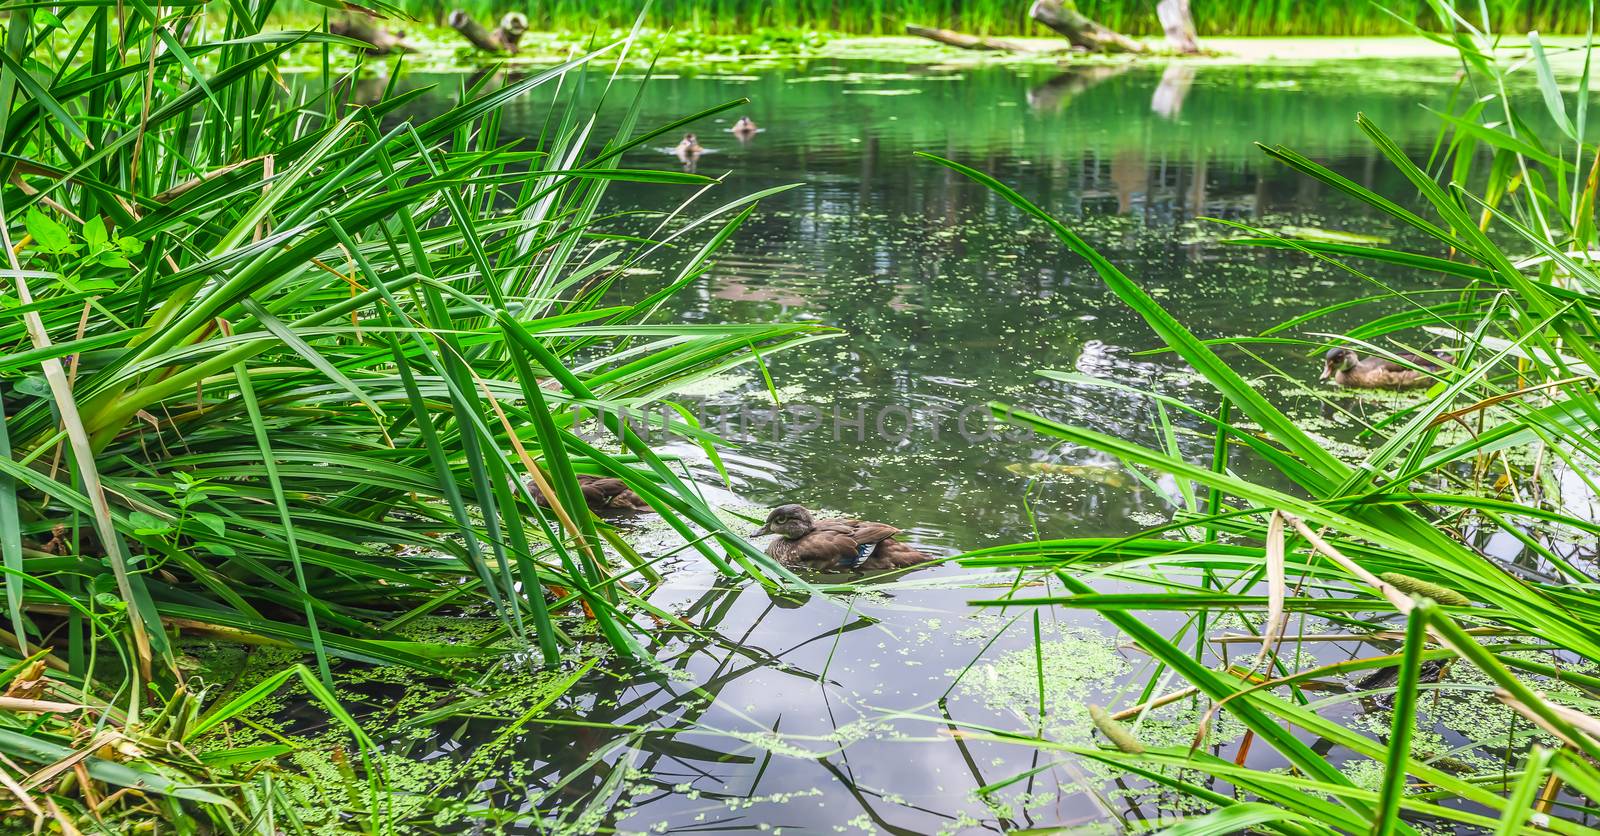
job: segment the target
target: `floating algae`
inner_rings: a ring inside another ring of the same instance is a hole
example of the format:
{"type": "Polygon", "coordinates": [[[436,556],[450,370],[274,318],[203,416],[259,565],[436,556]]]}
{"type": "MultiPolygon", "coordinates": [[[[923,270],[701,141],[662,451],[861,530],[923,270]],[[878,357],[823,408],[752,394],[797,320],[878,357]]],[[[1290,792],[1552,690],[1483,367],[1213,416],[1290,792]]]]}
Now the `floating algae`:
{"type": "MultiPolygon", "coordinates": [[[[995,710],[1026,711],[1031,715],[1039,704],[1040,658],[1043,663],[1044,701],[1045,716],[1040,724],[1046,736],[1059,742],[1084,742],[1094,728],[1085,700],[1106,684],[1113,682],[1128,670],[1128,665],[1110,638],[1091,630],[1071,629],[1060,631],[1055,637],[1043,639],[1037,650],[1031,647],[1005,653],[992,663],[974,668],[962,680],[957,693],[976,698],[995,710]]],[[[948,673],[952,678],[962,672],[953,670],[948,673]]]]}
{"type": "Polygon", "coordinates": [[[1134,486],[1135,478],[1124,469],[1118,466],[1098,464],[1062,464],[1043,462],[1019,463],[1006,464],[1005,470],[1018,475],[1079,479],[1095,482],[1116,488],[1128,488],[1134,486]]]}

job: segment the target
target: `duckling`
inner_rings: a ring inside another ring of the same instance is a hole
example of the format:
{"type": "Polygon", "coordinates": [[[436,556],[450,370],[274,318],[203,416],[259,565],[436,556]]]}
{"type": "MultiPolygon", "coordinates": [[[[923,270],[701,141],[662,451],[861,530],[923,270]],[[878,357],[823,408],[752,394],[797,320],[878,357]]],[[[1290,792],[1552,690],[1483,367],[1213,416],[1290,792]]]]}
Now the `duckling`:
{"type": "Polygon", "coordinates": [[[796,503],[775,508],[755,536],[780,535],[767,546],[766,553],[784,565],[831,571],[892,569],[908,567],[930,560],[930,556],[894,539],[900,531],[886,524],[850,519],[815,519],[807,509],[796,503]]]}
{"type": "Polygon", "coordinates": [[[760,130],[755,122],[747,116],[741,116],[730,130],[742,139],[747,139],[756,133],[760,130]]]}
{"type": "MultiPolygon", "coordinates": [[[[1421,371],[1381,357],[1361,358],[1350,348],[1334,347],[1324,354],[1325,365],[1319,380],[1326,381],[1331,379],[1341,386],[1351,388],[1399,390],[1428,387],[1436,381],[1433,377],[1421,371]]],[[[1406,354],[1396,355],[1421,369],[1437,370],[1441,368],[1437,360],[1450,360],[1446,352],[1436,351],[1430,356],[1406,354]]]]}
{"type": "Polygon", "coordinates": [[[681,141],[675,148],[675,153],[681,158],[687,158],[697,156],[705,150],[698,142],[697,136],[693,133],[686,133],[681,141]]]}
{"type": "Polygon", "coordinates": [[[697,169],[698,160],[705,149],[699,144],[696,135],[692,133],[687,133],[674,150],[674,154],[682,165],[684,171],[692,173],[697,169]]]}
{"type": "MultiPolygon", "coordinates": [[[[619,478],[577,474],[577,479],[586,504],[593,513],[602,516],[612,516],[629,515],[651,511],[651,507],[619,478]]],[[[536,487],[532,491],[536,501],[542,506],[548,507],[548,502],[542,493],[536,487]]]]}

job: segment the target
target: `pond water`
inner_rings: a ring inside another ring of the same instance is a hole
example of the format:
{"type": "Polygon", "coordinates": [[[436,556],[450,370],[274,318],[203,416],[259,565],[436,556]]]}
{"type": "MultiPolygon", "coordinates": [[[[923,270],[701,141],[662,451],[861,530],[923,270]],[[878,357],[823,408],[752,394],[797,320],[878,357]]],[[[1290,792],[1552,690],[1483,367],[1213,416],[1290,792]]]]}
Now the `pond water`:
{"type": "MultiPolygon", "coordinates": [[[[791,422],[780,430],[747,419],[772,403],[757,371],[745,367],[679,394],[733,442],[724,457],[746,515],[785,501],[889,522],[938,555],[1039,537],[1120,535],[1169,519],[1182,498],[1175,484],[1123,469],[1103,456],[1014,433],[985,439],[973,408],[995,399],[1144,443],[1162,444],[1154,402],[1131,392],[1041,380],[1036,369],[1074,371],[1207,404],[1215,399],[1179,362],[1155,353],[1156,336],[1048,233],[988,190],[912,153],[932,152],[992,173],[1067,222],[1203,336],[1247,335],[1319,306],[1371,293],[1354,279],[1300,256],[1223,245],[1232,232],[1206,216],[1279,230],[1295,227],[1396,234],[1353,202],[1267,159],[1252,143],[1285,144],[1382,193],[1406,191],[1354,124],[1362,111],[1421,159],[1438,127],[1419,102],[1442,106],[1455,70],[1448,64],[928,68],[854,61],[629,80],[615,102],[647,83],[640,125],[656,125],[741,96],[751,102],[695,127],[704,150],[693,167],[724,181],[683,210],[687,218],[759,189],[799,184],[765,200],[699,283],[676,299],[663,321],[806,321],[836,328],[836,336],[766,360],[791,422]],[[744,114],[764,129],[743,142],[726,130],[744,114]]],[[[1087,703],[1132,706],[1150,675],[1148,660],[1112,636],[1091,612],[970,607],[1001,595],[1013,578],[943,565],[838,600],[776,598],[754,583],[724,583],[695,557],[676,558],[652,600],[700,628],[702,635],[660,635],[659,672],[602,665],[579,688],[502,742],[506,718],[457,719],[405,744],[417,759],[465,764],[491,743],[505,750],[479,761],[453,789],[501,811],[552,810],[545,826],[558,830],[950,833],[1084,827],[1115,831],[1173,816],[1174,808],[1077,758],[952,733],[981,725],[1079,743],[1088,739],[1087,703]]],[[[1323,419],[1330,445],[1352,443],[1357,420],[1320,404],[1316,357],[1276,350],[1258,370],[1262,389],[1323,419]]],[[[683,187],[614,186],[612,208],[670,209],[691,195],[683,187]]],[[[537,98],[508,111],[505,133],[538,133],[550,103],[537,98]]],[[[1139,730],[1147,740],[1187,743],[1183,705],[1139,730]]],[[[629,167],[679,167],[670,138],[624,159],[629,167]]],[[[1179,433],[1175,442],[1196,461],[1209,460],[1210,438],[1179,433]]],[[[646,294],[665,278],[641,272],[620,294],[646,294]]],[[[1263,769],[1281,765],[1258,745],[1251,762],[1263,769]]],[[[416,106],[440,107],[455,80],[416,106]]],[[[1232,759],[1237,744],[1221,733],[1216,752],[1232,759]]],[[[1312,328],[1331,332],[1359,320],[1346,316],[1312,328]]],[[[716,471],[698,464],[699,482],[717,486],[716,471]]]]}

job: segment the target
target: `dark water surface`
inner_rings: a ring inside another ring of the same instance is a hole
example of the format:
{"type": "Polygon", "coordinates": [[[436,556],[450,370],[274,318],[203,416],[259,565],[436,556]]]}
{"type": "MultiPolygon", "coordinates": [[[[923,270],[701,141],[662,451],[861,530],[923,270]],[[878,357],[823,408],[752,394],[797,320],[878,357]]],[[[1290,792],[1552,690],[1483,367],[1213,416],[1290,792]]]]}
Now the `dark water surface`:
{"type": "MultiPolygon", "coordinates": [[[[792,501],[892,523],[940,555],[1038,537],[1120,535],[1166,520],[1185,501],[1178,485],[1040,437],[974,438],[975,412],[962,433],[962,411],[996,399],[1147,444],[1164,444],[1155,402],[1132,392],[1039,379],[1038,368],[1083,373],[1213,407],[1215,398],[1178,361],[1138,352],[1159,346],[1154,334],[1045,230],[986,189],[912,153],[933,152],[994,174],[1063,219],[1203,336],[1247,335],[1320,306],[1374,292],[1308,257],[1222,245],[1234,233],[1203,216],[1270,228],[1311,227],[1396,235],[1357,203],[1267,159],[1252,143],[1286,144],[1362,184],[1396,196],[1407,191],[1354,125],[1361,111],[1423,159],[1438,125],[1418,104],[1442,105],[1454,72],[1450,64],[934,69],[885,64],[823,63],[730,75],[686,75],[649,80],[640,125],[651,126],[739,97],[752,102],[699,125],[698,172],[725,179],[682,212],[692,218],[745,194],[791,183],[799,187],[765,199],[709,272],[660,315],[662,321],[800,321],[835,327],[838,335],[767,360],[780,395],[804,430],[720,426],[740,443],[725,452],[735,493],[758,506],[792,501]],[[726,131],[738,115],[751,115],[765,130],[743,142],[726,131]]],[[[726,587],[696,559],[680,559],[652,600],[703,629],[705,636],[662,636],[662,671],[599,672],[555,713],[558,720],[629,725],[633,730],[532,722],[519,732],[504,771],[459,787],[501,810],[566,809],[569,833],[599,828],[680,832],[952,833],[1071,827],[1118,832],[1176,813],[1165,801],[1074,756],[952,734],[957,725],[993,726],[1077,744],[1088,741],[1085,703],[1131,706],[1150,675],[1146,659],[1108,634],[1092,612],[974,609],[967,602],[998,597],[1013,578],[947,566],[924,570],[889,588],[831,600],[778,600],[753,583],[726,587]],[[1038,716],[1038,665],[1045,667],[1045,716],[1038,716]],[[1038,769],[985,795],[974,791],[1038,769]]],[[[1255,369],[1264,391],[1322,420],[1331,445],[1350,442],[1355,421],[1317,403],[1317,363],[1303,352],[1273,349],[1255,369]]],[[[746,366],[680,394],[708,421],[771,404],[757,371],[746,366]]],[[[501,720],[439,728],[430,757],[466,758],[504,729],[501,720]]],[[[683,187],[613,187],[612,208],[668,209],[690,196],[683,187]]],[[[508,112],[505,134],[538,133],[549,101],[537,98],[508,112]]],[[[1147,740],[1187,743],[1183,706],[1140,730],[1147,740]]],[[[1209,462],[1211,440],[1179,422],[1171,440],[1196,462],[1209,462]]],[[[672,138],[623,160],[628,167],[677,167],[672,138]]],[[[636,298],[671,278],[640,272],[618,292],[636,298]]],[[[1342,329],[1370,313],[1310,325],[1299,334],[1342,329]]],[[[1251,761],[1264,769],[1280,765],[1258,745],[1251,761]]],[[[716,485],[715,471],[699,465],[700,481],[716,485]]],[[[625,102],[637,80],[612,93],[625,102]]],[[[1215,749],[1231,760],[1236,742],[1215,749]]]]}

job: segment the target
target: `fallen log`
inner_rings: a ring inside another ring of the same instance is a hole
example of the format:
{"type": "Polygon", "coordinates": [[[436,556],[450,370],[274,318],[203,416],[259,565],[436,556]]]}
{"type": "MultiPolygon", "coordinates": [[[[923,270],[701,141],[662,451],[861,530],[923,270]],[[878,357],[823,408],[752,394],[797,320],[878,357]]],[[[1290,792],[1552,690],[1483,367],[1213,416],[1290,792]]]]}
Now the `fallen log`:
{"type": "Polygon", "coordinates": [[[526,16],[516,12],[509,12],[500,19],[499,26],[490,32],[463,10],[456,9],[448,16],[448,24],[479,50],[493,54],[516,54],[521,37],[527,31],[528,23],[526,16]]]}
{"type": "Polygon", "coordinates": [[[518,51],[520,40],[528,29],[528,19],[524,14],[516,12],[510,12],[501,17],[498,27],[492,35],[502,45],[506,52],[514,54],[518,51]]]}
{"type": "Polygon", "coordinates": [[[374,54],[413,53],[418,50],[405,39],[403,33],[389,31],[376,25],[368,19],[349,16],[342,19],[329,22],[329,30],[332,34],[351,38],[367,44],[367,51],[374,54]]]}
{"type": "Polygon", "coordinates": [[[1162,0],[1157,5],[1157,16],[1163,28],[1168,42],[1174,50],[1182,54],[1198,54],[1201,50],[1197,40],[1196,31],[1190,8],[1189,0],[1162,0]]]}
{"type": "Polygon", "coordinates": [[[906,24],[905,29],[907,34],[924,38],[961,49],[1026,53],[1039,53],[1055,51],[1052,47],[973,35],[952,30],[906,24]]]}
{"type": "Polygon", "coordinates": [[[1032,19],[1067,38],[1073,45],[1089,51],[1105,53],[1141,53],[1147,50],[1143,44],[1104,26],[1080,13],[1072,0],[1035,0],[1028,13],[1032,19]]]}

